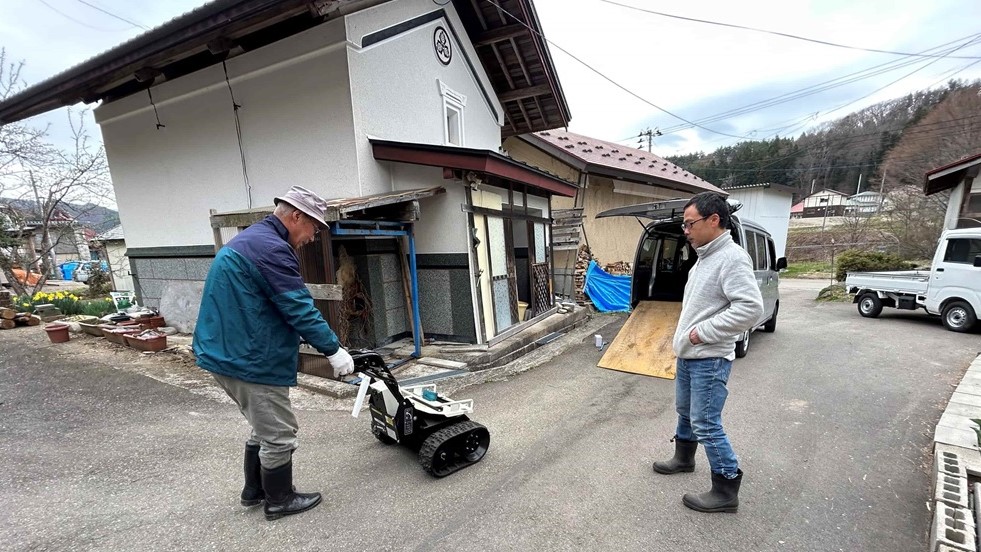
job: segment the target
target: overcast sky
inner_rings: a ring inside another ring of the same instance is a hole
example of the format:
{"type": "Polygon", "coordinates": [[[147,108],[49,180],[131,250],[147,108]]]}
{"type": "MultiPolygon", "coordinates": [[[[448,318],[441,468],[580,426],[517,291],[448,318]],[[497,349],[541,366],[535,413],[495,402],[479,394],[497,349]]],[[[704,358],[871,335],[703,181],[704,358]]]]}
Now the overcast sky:
{"type": "MultiPolygon", "coordinates": [[[[647,13],[601,0],[534,0],[573,116],[569,130],[593,137],[635,145],[637,132],[646,127],[661,129],[665,134],[655,139],[654,152],[663,155],[707,151],[746,139],[798,134],[804,129],[869,105],[927,87],[942,85],[948,78],[981,79],[981,0],[817,0],[813,1],[757,0],[750,2],[679,0],[611,0],[617,3],[677,16],[751,27],[855,47],[906,53],[946,53],[948,57],[913,57],[830,46],[753,31],[723,27],[647,13]],[[855,82],[738,115],[725,115],[730,111],[852,75],[855,82]],[[881,65],[881,75],[867,76],[868,69],[881,65]],[[677,117],[702,125],[693,128],[677,117]]],[[[0,46],[7,49],[8,61],[25,60],[23,75],[28,84],[37,83],[201,4],[202,0],[0,0],[0,46]]],[[[36,125],[50,124],[55,137],[66,135],[67,117],[63,110],[29,120],[36,125]]]]}

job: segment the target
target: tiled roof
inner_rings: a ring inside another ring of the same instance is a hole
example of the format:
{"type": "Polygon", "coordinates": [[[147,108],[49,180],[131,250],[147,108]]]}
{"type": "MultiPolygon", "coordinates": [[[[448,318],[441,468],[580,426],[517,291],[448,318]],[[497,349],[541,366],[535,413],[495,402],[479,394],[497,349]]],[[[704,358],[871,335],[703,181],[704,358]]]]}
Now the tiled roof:
{"type": "Polygon", "coordinates": [[[626,172],[632,179],[648,183],[676,187],[680,184],[682,188],[692,192],[710,191],[723,192],[720,188],[676,165],[652,153],[615,143],[597,139],[562,130],[551,130],[525,135],[525,138],[542,149],[554,153],[558,157],[566,156],[571,157],[588,166],[591,173],[602,173],[604,169],[609,169],[610,175],[619,179],[626,172]]]}
{"type": "Polygon", "coordinates": [[[121,225],[118,225],[100,234],[93,239],[99,241],[124,240],[123,229],[121,225]]]}

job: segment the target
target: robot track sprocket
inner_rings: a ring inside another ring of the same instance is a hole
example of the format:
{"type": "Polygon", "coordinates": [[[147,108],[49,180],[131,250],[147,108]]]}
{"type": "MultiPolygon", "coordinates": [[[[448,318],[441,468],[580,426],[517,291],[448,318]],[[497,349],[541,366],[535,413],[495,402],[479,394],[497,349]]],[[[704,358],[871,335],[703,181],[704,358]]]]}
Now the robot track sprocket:
{"type": "Polygon", "coordinates": [[[435,432],[424,441],[419,451],[419,461],[425,471],[436,477],[443,477],[480,461],[486,453],[489,445],[490,437],[489,433],[485,426],[470,420],[463,420],[435,432]]]}

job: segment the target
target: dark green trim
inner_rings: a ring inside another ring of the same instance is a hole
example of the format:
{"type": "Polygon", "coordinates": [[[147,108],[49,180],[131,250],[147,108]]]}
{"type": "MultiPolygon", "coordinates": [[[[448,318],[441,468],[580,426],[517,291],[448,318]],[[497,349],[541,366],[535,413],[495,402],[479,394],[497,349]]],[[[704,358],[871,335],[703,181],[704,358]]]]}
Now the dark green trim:
{"type": "Polygon", "coordinates": [[[215,245],[192,245],[190,246],[176,246],[156,247],[128,248],[125,255],[130,258],[168,258],[191,257],[215,257],[215,245]]]}
{"type": "Polygon", "coordinates": [[[362,47],[365,48],[382,41],[404,33],[415,28],[445,17],[445,10],[439,9],[403,22],[368,34],[362,37],[362,47]]]}

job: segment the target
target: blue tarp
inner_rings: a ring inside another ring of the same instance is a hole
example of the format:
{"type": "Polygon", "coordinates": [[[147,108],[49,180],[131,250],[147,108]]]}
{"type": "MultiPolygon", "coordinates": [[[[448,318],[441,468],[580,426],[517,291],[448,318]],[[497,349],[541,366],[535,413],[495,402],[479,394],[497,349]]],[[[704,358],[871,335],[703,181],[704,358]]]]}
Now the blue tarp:
{"type": "Polygon", "coordinates": [[[585,291],[596,308],[602,312],[630,312],[631,276],[621,276],[608,274],[594,261],[590,261],[585,278],[585,291]]]}

